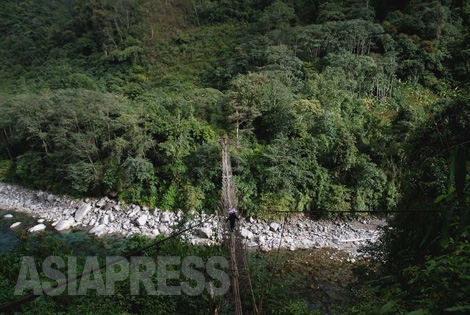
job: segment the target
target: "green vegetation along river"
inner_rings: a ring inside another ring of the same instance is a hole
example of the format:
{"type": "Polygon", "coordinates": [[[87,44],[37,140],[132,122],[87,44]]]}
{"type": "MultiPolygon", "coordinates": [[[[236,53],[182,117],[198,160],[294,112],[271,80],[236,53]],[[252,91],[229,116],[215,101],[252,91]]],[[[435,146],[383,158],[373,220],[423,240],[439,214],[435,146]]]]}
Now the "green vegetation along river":
{"type": "MultiPolygon", "coordinates": [[[[294,312],[334,313],[349,306],[353,300],[356,277],[353,272],[353,268],[364,263],[349,263],[347,253],[332,249],[293,251],[281,250],[279,254],[275,251],[267,253],[254,250],[248,251],[248,260],[253,291],[258,298],[265,296],[264,307],[266,311],[279,311],[286,314],[294,312]]],[[[41,260],[49,255],[70,256],[77,256],[79,261],[83,262],[86,256],[96,256],[104,260],[106,256],[121,255],[129,250],[148,244],[152,240],[139,236],[125,238],[121,236],[112,236],[96,237],[82,229],[75,229],[64,232],[57,232],[50,228],[50,224],[46,221],[47,230],[34,233],[26,232],[29,228],[37,224],[37,219],[21,213],[2,210],[0,216],[0,275],[2,282],[0,304],[12,301],[20,297],[12,295],[17,279],[22,256],[33,256],[40,270],[41,260]],[[23,222],[18,227],[9,228],[15,222],[23,222]],[[13,214],[13,218],[2,218],[7,214],[13,214]]],[[[148,295],[130,296],[125,284],[118,289],[118,296],[127,301],[116,304],[108,297],[97,296],[92,291],[83,297],[41,297],[21,307],[24,312],[46,314],[51,309],[58,313],[70,307],[77,307],[77,313],[87,313],[97,306],[97,313],[108,313],[109,309],[127,313],[144,312],[149,311],[155,306],[148,295]]],[[[206,259],[211,255],[227,254],[228,249],[221,247],[195,247],[176,240],[163,246],[162,251],[167,254],[185,256],[197,254],[206,259]]],[[[230,302],[223,298],[215,301],[207,299],[207,291],[202,299],[198,299],[190,308],[194,308],[196,314],[217,306],[222,314],[231,312],[230,302]]],[[[192,297],[165,297],[158,307],[163,310],[177,312],[192,297]]],[[[244,309],[254,312],[251,291],[245,290],[244,309]]],[[[155,257],[156,251],[149,251],[142,255],[155,257]]]]}

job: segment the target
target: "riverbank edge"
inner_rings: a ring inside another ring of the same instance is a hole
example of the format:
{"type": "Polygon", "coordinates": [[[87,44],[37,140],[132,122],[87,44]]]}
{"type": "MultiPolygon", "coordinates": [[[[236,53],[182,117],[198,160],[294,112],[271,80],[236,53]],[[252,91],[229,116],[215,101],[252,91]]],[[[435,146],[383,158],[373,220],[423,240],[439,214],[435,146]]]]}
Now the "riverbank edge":
{"type": "MultiPolygon", "coordinates": [[[[190,211],[186,213],[179,211],[164,211],[157,208],[151,209],[137,205],[118,202],[107,197],[75,199],[68,196],[58,196],[44,191],[29,189],[10,183],[0,182],[0,207],[11,212],[22,212],[38,218],[52,223],[52,227],[58,231],[64,231],[78,227],[87,229],[91,233],[98,237],[109,234],[120,234],[127,237],[136,233],[153,238],[160,234],[169,235],[179,229],[197,225],[198,227],[183,234],[180,238],[194,245],[210,246],[222,242],[225,231],[225,216],[190,211]]],[[[372,219],[356,220],[348,222],[338,220],[334,221],[324,220],[312,220],[300,214],[287,217],[287,221],[271,222],[262,219],[248,218],[243,218],[238,222],[241,235],[249,248],[256,248],[266,251],[277,249],[282,236],[281,248],[290,250],[320,248],[333,248],[345,251],[354,257],[360,255],[359,250],[370,242],[375,242],[380,236],[381,227],[387,224],[384,220],[372,219]]],[[[32,232],[41,230],[47,227],[38,225],[28,229],[32,232]]],[[[11,217],[12,223],[16,221],[11,217]]]]}

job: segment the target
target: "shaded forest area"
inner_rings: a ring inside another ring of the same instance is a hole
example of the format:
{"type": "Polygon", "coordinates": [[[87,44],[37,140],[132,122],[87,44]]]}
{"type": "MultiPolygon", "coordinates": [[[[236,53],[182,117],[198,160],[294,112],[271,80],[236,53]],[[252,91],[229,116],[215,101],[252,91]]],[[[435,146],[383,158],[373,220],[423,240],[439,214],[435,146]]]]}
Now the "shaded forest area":
{"type": "Polygon", "coordinates": [[[379,244],[369,250],[384,263],[377,281],[365,287],[363,304],[350,312],[367,312],[385,303],[383,313],[421,309],[421,314],[448,312],[463,313],[470,311],[468,234],[470,225],[468,171],[470,140],[470,2],[466,0],[418,1],[356,0],[247,0],[80,0],[6,0],[0,10],[0,179],[75,196],[105,195],[158,208],[215,211],[220,195],[220,137],[227,135],[232,139],[232,161],[240,208],[248,215],[263,216],[265,210],[290,211],[340,211],[353,216],[355,211],[416,209],[445,210],[438,213],[417,213],[395,215],[379,244]]]}

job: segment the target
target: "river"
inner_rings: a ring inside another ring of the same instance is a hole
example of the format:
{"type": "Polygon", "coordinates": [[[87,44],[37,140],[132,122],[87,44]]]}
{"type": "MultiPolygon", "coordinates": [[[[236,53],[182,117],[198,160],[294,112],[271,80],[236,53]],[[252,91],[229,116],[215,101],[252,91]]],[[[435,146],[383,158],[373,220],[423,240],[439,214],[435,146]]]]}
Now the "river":
{"type": "MultiPolygon", "coordinates": [[[[50,222],[44,221],[47,230],[35,233],[43,233],[63,243],[68,250],[78,255],[96,255],[102,257],[109,255],[119,254],[124,246],[124,237],[117,235],[109,235],[102,237],[96,237],[84,229],[75,229],[59,232],[53,229],[50,222]]],[[[26,233],[29,228],[37,224],[37,218],[32,217],[20,212],[13,212],[0,209],[0,253],[7,253],[13,250],[18,243],[22,234],[26,233]],[[19,226],[12,228],[9,227],[16,222],[22,222],[19,226]],[[7,214],[12,214],[14,218],[3,218],[7,214]]]]}

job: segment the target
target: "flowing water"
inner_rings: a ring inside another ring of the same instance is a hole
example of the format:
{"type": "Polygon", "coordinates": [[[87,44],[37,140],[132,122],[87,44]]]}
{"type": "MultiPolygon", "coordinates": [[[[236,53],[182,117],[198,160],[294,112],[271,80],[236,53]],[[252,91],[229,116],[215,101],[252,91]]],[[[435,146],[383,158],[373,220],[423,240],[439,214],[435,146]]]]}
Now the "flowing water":
{"type": "MultiPolygon", "coordinates": [[[[248,262],[252,273],[254,290],[259,293],[266,283],[266,279],[270,279],[273,274],[275,275],[271,284],[270,291],[282,287],[288,287],[291,294],[296,295],[306,301],[310,310],[320,310],[326,313],[334,313],[338,306],[350,303],[352,298],[351,291],[351,286],[356,280],[352,270],[354,265],[345,261],[345,254],[339,251],[331,249],[312,250],[290,251],[281,250],[279,257],[276,251],[265,253],[258,251],[249,251],[248,262]]],[[[88,233],[87,229],[76,228],[68,231],[58,232],[46,220],[46,230],[37,233],[44,233],[63,243],[67,251],[78,256],[96,256],[103,257],[122,254],[125,238],[119,235],[108,235],[100,238],[88,233]]],[[[31,235],[27,230],[37,224],[38,219],[23,213],[8,211],[0,209],[0,254],[6,254],[12,252],[22,237],[31,235]],[[12,229],[9,227],[16,222],[23,222],[19,226],[12,229]],[[3,218],[7,214],[12,214],[13,218],[3,218]]],[[[252,299],[248,294],[245,299],[252,299]]]]}
{"type": "MultiPolygon", "coordinates": [[[[124,238],[119,235],[109,235],[104,237],[98,238],[87,232],[88,230],[79,228],[66,231],[57,232],[51,225],[51,222],[44,221],[47,230],[35,233],[44,233],[60,241],[65,245],[67,249],[78,255],[96,255],[102,257],[109,255],[119,254],[124,245],[124,238]]],[[[23,213],[3,210],[0,209],[0,254],[9,252],[18,244],[21,234],[28,233],[27,230],[39,223],[37,221],[38,219],[23,213]],[[16,222],[23,222],[19,226],[12,229],[10,226],[16,222]],[[7,214],[12,214],[14,218],[3,218],[7,214]]]]}

